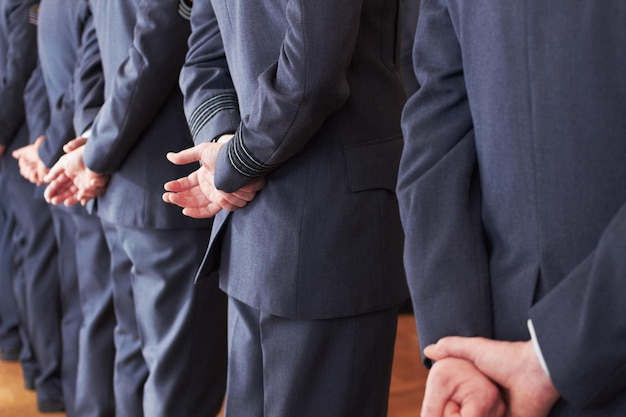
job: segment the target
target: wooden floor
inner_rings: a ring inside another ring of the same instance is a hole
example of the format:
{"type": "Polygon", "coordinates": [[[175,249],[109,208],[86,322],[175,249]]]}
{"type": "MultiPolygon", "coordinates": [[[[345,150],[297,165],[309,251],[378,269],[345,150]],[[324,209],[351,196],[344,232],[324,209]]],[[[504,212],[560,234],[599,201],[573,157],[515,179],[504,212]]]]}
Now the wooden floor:
{"type": "MultiPolygon", "coordinates": [[[[424,390],[426,372],[419,362],[418,347],[418,342],[413,319],[411,315],[400,315],[397,340],[390,395],[390,405],[388,417],[418,417],[424,390]]],[[[20,366],[16,363],[0,362],[0,417],[39,417],[43,416],[56,417],[64,417],[66,414],[41,414],[36,411],[36,398],[35,393],[24,389],[20,366]]]]}

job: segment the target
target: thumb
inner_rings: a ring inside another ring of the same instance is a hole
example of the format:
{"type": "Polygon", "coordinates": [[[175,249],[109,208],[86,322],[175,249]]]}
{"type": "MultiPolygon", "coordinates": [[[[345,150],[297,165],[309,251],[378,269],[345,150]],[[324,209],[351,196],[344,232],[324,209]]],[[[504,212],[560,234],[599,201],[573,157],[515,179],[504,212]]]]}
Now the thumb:
{"type": "Polygon", "coordinates": [[[14,150],[11,155],[15,159],[20,159],[22,156],[23,152],[22,148],[21,148],[14,150]]]}
{"type": "Polygon", "coordinates": [[[109,175],[100,174],[96,174],[91,172],[89,173],[92,173],[89,183],[90,186],[96,188],[102,188],[106,186],[108,184],[110,177],[109,175]]]}
{"type": "Polygon", "coordinates": [[[201,144],[196,146],[183,150],[179,152],[169,152],[166,156],[169,161],[177,165],[182,165],[200,161],[202,152],[205,144],[201,144]]]}
{"type": "Polygon", "coordinates": [[[49,183],[56,179],[63,174],[64,174],[65,171],[63,166],[57,162],[48,172],[44,177],[43,180],[44,182],[49,183]]]}
{"type": "Polygon", "coordinates": [[[430,359],[435,361],[450,357],[454,357],[464,359],[473,362],[475,362],[477,356],[484,346],[484,345],[490,343],[488,339],[476,337],[464,337],[452,336],[440,339],[436,344],[427,346],[424,350],[424,355],[430,359]]]}
{"type": "Polygon", "coordinates": [[[63,147],[63,149],[65,153],[69,153],[78,148],[86,144],[87,140],[86,138],[82,137],[78,137],[73,139],[66,143],[63,147]]]}

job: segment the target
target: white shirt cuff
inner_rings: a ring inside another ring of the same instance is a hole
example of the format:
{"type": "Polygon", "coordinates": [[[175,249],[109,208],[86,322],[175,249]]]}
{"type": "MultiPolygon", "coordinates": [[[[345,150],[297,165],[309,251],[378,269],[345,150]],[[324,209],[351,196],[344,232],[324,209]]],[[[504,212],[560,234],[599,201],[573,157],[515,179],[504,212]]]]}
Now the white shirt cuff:
{"type": "Polygon", "coordinates": [[[533,346],[541,366],[548,376],[550,376],[550,373],[544,358],[539,344],[537,338],[536,334],[532,320],[528,319],[527,324],[533,346]]]}

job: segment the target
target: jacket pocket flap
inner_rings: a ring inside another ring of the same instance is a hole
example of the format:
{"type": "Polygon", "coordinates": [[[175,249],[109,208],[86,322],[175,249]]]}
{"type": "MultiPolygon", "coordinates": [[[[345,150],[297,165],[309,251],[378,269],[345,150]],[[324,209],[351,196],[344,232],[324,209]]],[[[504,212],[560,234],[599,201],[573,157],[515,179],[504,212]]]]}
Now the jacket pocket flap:
{"type": "Polygon", "coordinates": [[[350,188],[352,192],[356,192],[374,189],[386,189],[395,193],[399,164],[403,145],[402,137],[394,137],[385,139],[350,145],[345,145],[343,148],[346,160],[349,179],[350,188]]]}

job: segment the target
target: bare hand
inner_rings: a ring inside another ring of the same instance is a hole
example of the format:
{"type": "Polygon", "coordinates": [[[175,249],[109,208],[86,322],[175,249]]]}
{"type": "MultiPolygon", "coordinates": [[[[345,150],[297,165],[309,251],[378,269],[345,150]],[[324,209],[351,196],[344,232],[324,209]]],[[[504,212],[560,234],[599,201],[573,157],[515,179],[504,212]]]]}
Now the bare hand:
{"type": "Polygon", "coordinates": [[[55,205],[62,204],[68,206],[72,206],[80,202],[77,196],[78,190],[74,185],[72,179],[66,176],[64,172],[55,173],[54,179],[49,179],[53,177],[46,177],[49,183],[44,193],[44,197],[48,203],[55,205]]]}
{"type": "Polygon", "coordinates": [[[38,152],[41,145],[45,138],[45,136],[40,136],[34,143],[15,150],[12,154],[13,158],[17,159],[21,175],[29,181],[37,185],[41,185],[44,183],[43,179],[49,170],[39,156],[38,152]]]}
{"type": "Polygon", "coordinates": [[[59,159],[44,179],[45,181],[50,183],[46,190],[44,195],[47,201],[52,204],[58,204],[73,205],[79,202],[84,205],[90,200],[105,192],[110,176],[96,173],[88,169],[83,163],[84,144],[74,148],[59,159]]]}
{"type": "Polygon", "coordinates": [[[451,358],[446,358],[435,363],[430,371],[428,376],[421,416],[426,417],[449,417],[453,416],[474,417],[503,417],[505,413],[505,405],[499,391],[498,387],[478,370],[473,364],[463,359],[451,358]]]}
{"type": "Polygon", "coordinates": [[[220,149],[223,145],[222,143],[203,143],[177,153],[170,153],[166,156],[173,164],[182,165],[201,161],[201,166],[187,177],[167,182],[164,187],[166,191],[162,197],[165,202],[177,205],[183,208],[183,214],[196,218],[212,217],[221,210],[234,211],[244,207],[255,198],[257,192],[264,187],[266,181],[263,177],[252,180],[251,183],[233,193],[226,193],[219,190],[215,187],[214,180],[215,163],[220,149]]]}
{"type": "Polygon", "coordinates": [[[547,416],[559,396],[549,377],[541,367],[531,342],[511,342],[497,341],[481,338],[448,337],[440,340],[437,344],[429,346],[424,350],[425,355],[431,359],[437,361],[452,357],[465,359],[471,362],[483,373],[494,381],[503,389],[508,411],[506,416],[517,417],[540,417],[547,416]]]}

